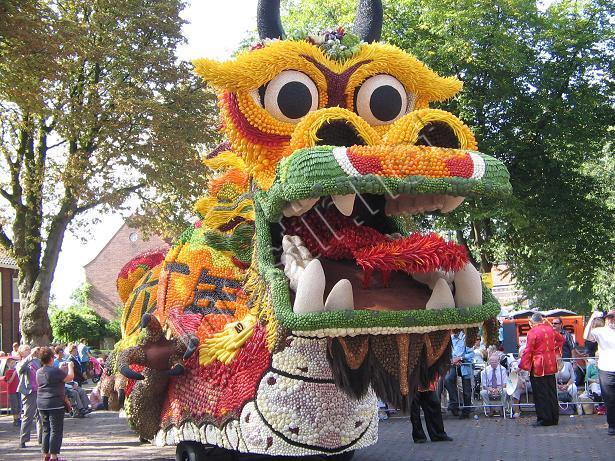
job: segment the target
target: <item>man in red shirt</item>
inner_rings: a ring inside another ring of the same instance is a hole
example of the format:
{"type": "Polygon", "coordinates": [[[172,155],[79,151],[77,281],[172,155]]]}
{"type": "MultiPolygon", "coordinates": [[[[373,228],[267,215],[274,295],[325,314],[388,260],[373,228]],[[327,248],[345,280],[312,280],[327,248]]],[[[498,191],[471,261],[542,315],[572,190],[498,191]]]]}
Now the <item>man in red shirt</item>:
{"type": "Polygon", "coordinates": [[[530,377],[537,418],[536,426],[549,426],[558,424],[559,416],[555,376],[558,369],[557,362],[557,357],[561,355],[561,351],[564,340],[563,336],[555,331],[552,326],[548,324],[542,315],[534,312],[529,321],[531,329],[527,337],[527,346],[522,356],[519,367],[530,372],[530,377]]]}

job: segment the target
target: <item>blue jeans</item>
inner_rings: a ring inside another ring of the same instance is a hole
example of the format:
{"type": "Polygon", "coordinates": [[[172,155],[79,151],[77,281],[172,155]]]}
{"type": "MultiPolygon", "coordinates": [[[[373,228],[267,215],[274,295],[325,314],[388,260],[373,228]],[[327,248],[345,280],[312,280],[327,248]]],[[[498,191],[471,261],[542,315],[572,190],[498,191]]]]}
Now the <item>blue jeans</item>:
{"type": "Polygon", "coordinates": [[[42,438],[42,452],[45,454],[59,454],[62,443],[63,435],[63,428],[65,409],[61,408],[62,409],[44,410],[38,410],[41,416],[43,433],[42,438]]]}
{"type": "MultiPolygon", "coordinates": [[[[457,368],[453,365],[449,370],[444,379],[444,386],[447,390],[449,395],[449,403],[448,407],[449,411],[457,412],[460,409],[457,385],[457,368]]],[[[468,408],[461,409],[462,414],[467,415],[473,410],[469,408],[472,404],[471,399],[471,380],[470,376],[462,376],[462,390],[463,406],[468,408]]]]}

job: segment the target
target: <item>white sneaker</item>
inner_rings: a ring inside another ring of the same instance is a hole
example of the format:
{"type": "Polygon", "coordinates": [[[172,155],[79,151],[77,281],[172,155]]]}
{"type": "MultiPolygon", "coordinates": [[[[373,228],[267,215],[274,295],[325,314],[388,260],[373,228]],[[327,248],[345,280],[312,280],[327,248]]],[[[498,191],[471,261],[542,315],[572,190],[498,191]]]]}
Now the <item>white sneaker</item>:
{"type": "Polygon", "coordinates": [[[513,418],[519,418],[521,416],[520,412],[517,412],[513,414],[513,418]]]}

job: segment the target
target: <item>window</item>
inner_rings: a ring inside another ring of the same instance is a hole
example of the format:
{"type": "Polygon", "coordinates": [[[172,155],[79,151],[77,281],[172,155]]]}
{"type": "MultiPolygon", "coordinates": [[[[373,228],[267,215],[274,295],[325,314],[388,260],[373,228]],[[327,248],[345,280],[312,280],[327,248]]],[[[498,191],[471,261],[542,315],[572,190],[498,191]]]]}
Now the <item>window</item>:
{"type": "Polygon", "coordinates": [[[14,275],[12,279],[12,292],[13,302],[15,303],[19,303],[20,301],[20,296],[18,284],[18,279],[16,275],[14,275]]]}

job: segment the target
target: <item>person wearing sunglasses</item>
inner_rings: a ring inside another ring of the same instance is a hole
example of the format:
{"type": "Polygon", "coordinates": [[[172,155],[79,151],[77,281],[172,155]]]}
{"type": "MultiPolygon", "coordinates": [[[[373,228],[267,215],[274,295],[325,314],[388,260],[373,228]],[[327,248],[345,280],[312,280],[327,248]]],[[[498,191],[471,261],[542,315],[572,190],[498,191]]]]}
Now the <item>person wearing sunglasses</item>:
{"type": "Polygon", "coordinates": [[[555,317],[551,323],[555,331],[560,334],[564,337],[564,341],[561,354],[562,359],[567,360],[571,359],[572,355],[572,352],[575,347],[575,342],[574,338],[571,333],[564,328],[563,327],[562,319],[559,317],[555,317]]]}

